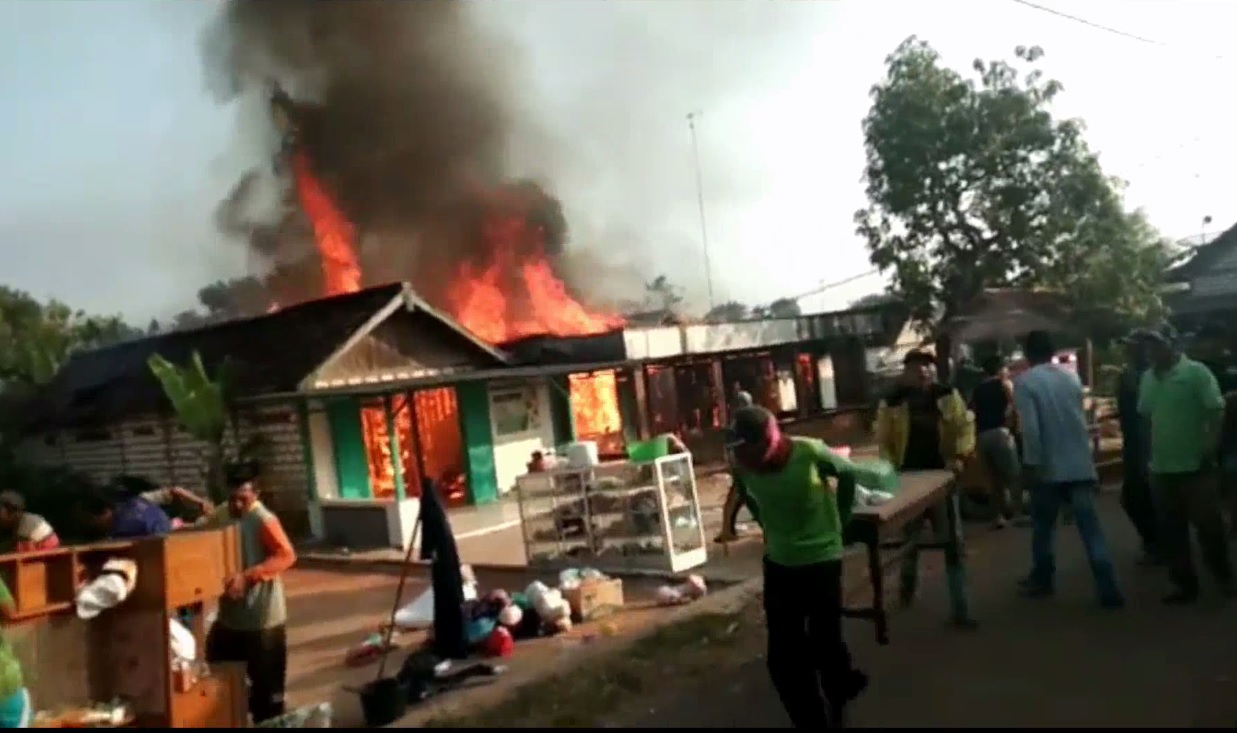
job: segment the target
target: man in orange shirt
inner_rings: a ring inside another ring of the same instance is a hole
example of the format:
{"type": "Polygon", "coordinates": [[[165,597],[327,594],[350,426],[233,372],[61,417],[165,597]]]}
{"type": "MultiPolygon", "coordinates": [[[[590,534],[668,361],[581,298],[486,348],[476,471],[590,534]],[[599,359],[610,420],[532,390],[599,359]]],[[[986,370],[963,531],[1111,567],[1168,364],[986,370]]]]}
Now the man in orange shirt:
{"type": "Polygon", "coordinates": [[[255,724],[280,716],[285,712],[284,697],[287,670],[286,601],[281,575],[295,564],[296,553],[277,516],[259,501],[254,483],[257,471],[249,466],[232,468],[228,477],[229,496],[226,504],[214,513],[211,523],[232,522],[239,526],[243,572],[227,579],[216,622],[211,627],[206,644],[207,662],[244,662],[250,682],[249,710],[255,724]]]}

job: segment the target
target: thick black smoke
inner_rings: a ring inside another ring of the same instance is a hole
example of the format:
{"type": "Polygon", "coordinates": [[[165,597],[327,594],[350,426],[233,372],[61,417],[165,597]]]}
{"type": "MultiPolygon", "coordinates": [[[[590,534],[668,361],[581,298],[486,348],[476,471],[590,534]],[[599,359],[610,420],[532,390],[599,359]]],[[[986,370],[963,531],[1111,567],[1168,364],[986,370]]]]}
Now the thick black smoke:
{"type": "MultiPolygon", "coordinates": [[[[358,231],[366,284],[409,279],[427,299],[442,301],[441,288],[465,257],[485,261],[489,244],[479,230],[494,190],[502,186],[532,204],[534,219],[545,228],[547,253],[556,257],[567,237],[560,204],[533,183],[504,184],[515,105],[521,90],[519,53],[473,23],[468,4],[451,0],[381,1],[230,0],[204,45],[209,81],[222,102],[268,94],[274,83],[294,99],[298,144],[307,152],[318,174],[358,231]]],[[[271,283],[278,299],[305,298],[320,294],[312,238],[278,165],[280,140],[270,120],[267,129],[252,132],[268,142],[269,160],[257,160],[220,205],[217,220],[224,231],[244,237],[254,252],[282,264],[271,283]],[[274,181],[284,186],[280,196],[263,193],[274,181]]]]}

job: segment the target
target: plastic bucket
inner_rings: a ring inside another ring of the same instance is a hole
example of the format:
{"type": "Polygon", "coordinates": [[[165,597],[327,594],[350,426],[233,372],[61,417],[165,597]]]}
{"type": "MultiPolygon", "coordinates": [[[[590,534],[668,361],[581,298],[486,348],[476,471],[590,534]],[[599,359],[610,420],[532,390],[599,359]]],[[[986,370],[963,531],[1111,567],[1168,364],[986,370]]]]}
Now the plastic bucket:
{"type": "Polygon", "coordinates": [[[634,463],[650,463],[669,454],[669,439],[664,435],[647,440],[627,442],[627,454],[630,461],[634,463]]]}
{"type": "Polygon", "coordinates": [[[364,685],[359,692],[360,701],[363,717],[366,727],[384,727],[399,720],[407,711],[407,689],[397,678],[387,677],[370,682],[364,685]]]}

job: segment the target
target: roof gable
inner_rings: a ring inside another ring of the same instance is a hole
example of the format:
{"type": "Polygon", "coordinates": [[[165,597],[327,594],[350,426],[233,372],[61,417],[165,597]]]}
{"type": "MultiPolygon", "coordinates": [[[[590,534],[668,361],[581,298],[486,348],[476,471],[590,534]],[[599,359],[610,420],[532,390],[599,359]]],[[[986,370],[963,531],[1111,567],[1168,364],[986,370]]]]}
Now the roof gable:
{"type": "Polygon", "coordinates": [[[148,367],[148,359],[156,353],[177,364],[187,363],[196,351],[209,371],[214,373],[226,359],[233,373],[233,395],[240,399],[296,391],[305,379],[379,326],[389,315],[413,305],[436,324],[433,328],[485,357],[503,364],[502,355],[481,343],[447,317],[424,305],[404,283],[394,283],[340,296],[305,302],[260,316],[134,340],[74,355],[39,394],[40,421],[58,425],[103,421],[167,408],[162,389],[148,367]]]}

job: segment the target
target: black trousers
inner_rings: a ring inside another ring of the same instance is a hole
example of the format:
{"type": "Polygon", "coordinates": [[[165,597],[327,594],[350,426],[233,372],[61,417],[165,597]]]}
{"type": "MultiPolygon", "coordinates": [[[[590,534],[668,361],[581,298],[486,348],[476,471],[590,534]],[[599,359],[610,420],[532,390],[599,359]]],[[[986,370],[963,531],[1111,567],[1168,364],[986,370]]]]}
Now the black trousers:
{"type": "Polygon", "coordinates": [[[862,676],[854,670],[842,627],[842,564],[840,560],[796,567],[780,565],[765,559],[764,564],[764,603],[768,634],[767,664],[772,682],[794,728],[842,727],[842,707],[858,691],[856,679],[862,676]]]}
{"type": "Polygon", "coordinates": [[[1131,463],[1125,465],[1120,498],[1121,504],[1130,521],[1140,538],[1144,550],[1151,552],[1156,551],[1159,520],[1155,506],[1149,474],[1131,463]]]}
{"type": "Polygon", "coordinates": [[[287,663],[287,642],[285,625],[254,631],[233,630],[216,623],[209,630],[206,642],[206,658],[208,663],[227,662],[244,663],[249,681],[249,713],[256,724],[285,714],[285,694],[287,663]]]}

